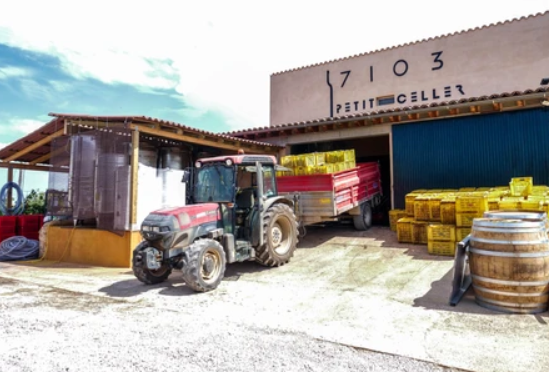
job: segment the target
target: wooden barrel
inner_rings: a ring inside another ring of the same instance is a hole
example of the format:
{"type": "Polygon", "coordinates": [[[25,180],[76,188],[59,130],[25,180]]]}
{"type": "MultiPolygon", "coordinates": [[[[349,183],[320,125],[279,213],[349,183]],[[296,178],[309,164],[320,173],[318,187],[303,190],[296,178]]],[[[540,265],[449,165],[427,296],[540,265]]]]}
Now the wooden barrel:
{"type": "Polygon", "coordinates": [[[495,310],[512,313],[536,313],[546,311],[548,307],[549,293],[549,242],[545,225],[545,221],[539,221],[512,219],[477,218],[473,222],[470,239],[469,262],[476,302],[482,306],[495,310]]]}
{"type": "Polygon", "coordinates": [[[545,212],[535,212],[513,211],[501,211],[495,210],[493,211],[484,212],[484,217],[487,218],[510,219],[517,219],[525,221],[543,221],[547,230],[549,231],[549,221],[545,212]]]}

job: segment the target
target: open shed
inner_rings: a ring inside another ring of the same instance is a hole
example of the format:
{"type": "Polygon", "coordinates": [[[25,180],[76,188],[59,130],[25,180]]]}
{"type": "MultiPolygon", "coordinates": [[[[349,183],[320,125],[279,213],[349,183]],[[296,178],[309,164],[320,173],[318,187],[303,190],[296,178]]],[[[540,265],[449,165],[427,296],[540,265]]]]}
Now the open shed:
{"type": "Polygon", "coordinates": [[[213,133],[171,122],[144,116],[99,116],[51,113],[52,120],[40,128],[0,150],[0,168],[8,168],[8,181],[13,181],[13,169],[49,171],[48,186],[46,193],[47,215],[55,221],[47,225],[44,243],[46,248],[45,259],[112,267],[131,267],[131,251],[142,240],[139,231],[141,222],[150,211],[169,205],[185,203],[185,184],[181,183],[182,170],[192,165],[196,158],[234,153],[241,149],[247,153],[264,153],[277,155],[282,146],[213,133]]]}

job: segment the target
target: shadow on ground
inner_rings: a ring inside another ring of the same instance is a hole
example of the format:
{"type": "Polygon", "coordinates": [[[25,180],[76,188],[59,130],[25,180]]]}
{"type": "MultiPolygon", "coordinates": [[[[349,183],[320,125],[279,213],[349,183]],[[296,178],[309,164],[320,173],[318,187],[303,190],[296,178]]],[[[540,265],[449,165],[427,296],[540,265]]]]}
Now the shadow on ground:
{"type": "MultiPolygon", "coordinates": [[[[430,290],[421,297],[414,299],[414,307],[422,307],[426,309],[447,311],[457,313],[493,315],[509,315],[509,314],[484,308],[475,302],[474,288],[470,287],[456,306],[451,306],[449,302],[452,289],[453,273],[453,269],[447,272],[441,279],[432,282],[430,290]]],[[[534,315],[540,324],[547,324],[544,318],[549,316],[549,311],[534,315]]]]}
{"type": "MultiPolygon", "coordinates": [[[[429,255],[426,245],[403,243],[399,243],[397,237],[396,233],[386,226],[372,226],[368,231],[357,231],[351,224],[339,223],[327,223],[323,224],[313,225],[307,227],[307,234],[301,238],[298,245],[298,249],[311,249],[327,243],[332,243],[334,239],[347,238],[353,238],[358,239],[362,238],[371,239],[371,242],[365,242],[364,245],[371,245],[381,247],[393,248],[405,250],[405,254],[409,255],[414,259],[436,261],[450,261],[454,258],[450,256],[429,255]]],[[[341,239],[338,244],[342,244],[341,239]]]]}

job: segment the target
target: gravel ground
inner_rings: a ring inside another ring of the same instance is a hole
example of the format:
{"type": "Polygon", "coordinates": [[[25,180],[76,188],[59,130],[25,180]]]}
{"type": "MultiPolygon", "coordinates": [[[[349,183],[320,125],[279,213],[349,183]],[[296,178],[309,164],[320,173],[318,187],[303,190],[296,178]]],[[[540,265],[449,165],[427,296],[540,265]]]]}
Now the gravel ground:
{"type": "MultiPolygon", "coordinates": [[[[257,326],[258,322],[249,321],[263,314],[234,314],[235,309],[229,308],[223,313],[217,305],[211,310],[211,301],[220,301],[224,296],[206,294],[208,300],[192,300],[186,306],[169,306],[169,301],[155,301],[153,295],[134,298],[114,297],[0,277],[0,372],[38,371],[42,372],[79,371],[210,371],[382,371],[461,371],[435,364],[404,357],[358,349],[321,340],[299,333],[286,331],[276,326],[257,326]]],[[[268,319],[263,319],[263,324],[269,324],[268,319]]]]}

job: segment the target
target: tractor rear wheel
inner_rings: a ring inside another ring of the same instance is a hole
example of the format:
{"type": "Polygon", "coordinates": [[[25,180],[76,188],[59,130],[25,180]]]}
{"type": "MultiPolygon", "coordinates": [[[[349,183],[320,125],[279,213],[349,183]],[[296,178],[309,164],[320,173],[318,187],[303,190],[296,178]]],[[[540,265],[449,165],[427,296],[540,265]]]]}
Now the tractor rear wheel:
{"type": "Polygon", "coordinates": [[[371,227],[372,223],[372,211],[371,206],[369,202],[364,202],[360,207],[361,214],[357,216],[353,216],[353,221],[354,225],[357,230],[366,231],[371,227]]]}
{"type": "Polygon", "coordinates": [[[138,280],[149,285],[162,283],[168,278],[172,271],[172,268],[169,264],[163,263],[159,269],[155,270],[148,269],[146,261],[147,250],[152,249],[146,241],[139,244],[133,251],[132,266],[133,273],[138,280]]]}
{"type": "Polygon", "coordinates": [[[226,265],[226,259],[224,250],[220,243],[212,239],[202,239],[194,242],[189,248],[187,255],[187,262],[182,269],[183,278],[187,286],[198,292],[206,292],[217,288],[224,276],[226,265]]]}
{"type": "Polygon", "coordinates": [[[257,248],[256,257],[256,261],[262,265],[271,267],[283,265],[289,261],[293,255],[298,242],[298,224],[294,212],[288,205],[279,203],[270,207],[265,214],[263,222],[263,234],[264,244],[257,248]]]}

